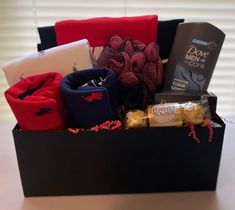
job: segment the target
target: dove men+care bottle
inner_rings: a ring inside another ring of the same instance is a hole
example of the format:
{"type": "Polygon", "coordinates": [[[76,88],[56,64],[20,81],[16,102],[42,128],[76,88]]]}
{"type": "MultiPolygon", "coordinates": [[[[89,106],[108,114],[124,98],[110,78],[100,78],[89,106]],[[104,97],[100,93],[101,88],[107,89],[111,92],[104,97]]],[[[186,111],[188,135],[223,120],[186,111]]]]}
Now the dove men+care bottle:
{"type": "Polygon", "coordinates": [[[178,26],[174,42],[166,69],[165,76],[164,90],[171,90],[190,91],[203,92],[207,90],[210,80],[218,58],[222,45],[224,41],[225,35],[221,30],[214,26],[208,23],[183,23],[178,26]]]}

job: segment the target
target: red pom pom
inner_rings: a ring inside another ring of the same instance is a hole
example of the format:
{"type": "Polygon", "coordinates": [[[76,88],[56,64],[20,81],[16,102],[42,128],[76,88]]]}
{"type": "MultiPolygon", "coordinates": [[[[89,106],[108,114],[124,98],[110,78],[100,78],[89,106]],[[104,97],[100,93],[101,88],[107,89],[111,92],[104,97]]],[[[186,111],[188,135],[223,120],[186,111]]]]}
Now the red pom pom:
{"type": "Polygon", "coordinates": [[[106,66],[112,69],[117,75],[119,80],[123,85],[128,87],[132,87],[139,84],[139,79],[142,80],[145,85],[150,92],[154,92],[158,88],[162,86],[164,73],[163,69],[163,65],[159,56],[159,47],[155,42],[148,44],[146,47],[145,44],[138,40],[133,41],[129,39],[123,40],[117,35],[113,35],[109,40],[109,45],[104,48],[98,60],[98,66],[106,66]]]}

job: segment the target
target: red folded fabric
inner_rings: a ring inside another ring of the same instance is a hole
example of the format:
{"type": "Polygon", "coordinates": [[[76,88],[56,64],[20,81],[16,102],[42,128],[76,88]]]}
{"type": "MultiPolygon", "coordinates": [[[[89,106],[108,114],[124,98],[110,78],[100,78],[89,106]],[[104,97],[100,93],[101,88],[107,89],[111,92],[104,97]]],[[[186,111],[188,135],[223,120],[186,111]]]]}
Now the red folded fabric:
{"type": "Polygon", "coordinates": [[[5,92],[5,96],[16,118],[21,129],[26,130],[59,130],[64,129],[64,107],[60,91],[60,83],[62,79],[62,75],[55,72],[51,72],[28,77],[22,80],[15,84],[7,90],[5,92]]]}
{"type": "Polygon", "coordinates": [[[134,40],[139,40],[146,44],[152,42],[156,42],[157,37],[158,21],[158,15],[145,15],[147,16],[124,17],[115,18],[111,17],[105,17],[95,18],[84,20],[66,20],[55,23],[55,29],[57,41],[57,45],[61,45],[86,38],[89,42],[92,47],[105,46],[106,42],[112,35],[117,34],[123,38],[129,37],[134,40]]]}

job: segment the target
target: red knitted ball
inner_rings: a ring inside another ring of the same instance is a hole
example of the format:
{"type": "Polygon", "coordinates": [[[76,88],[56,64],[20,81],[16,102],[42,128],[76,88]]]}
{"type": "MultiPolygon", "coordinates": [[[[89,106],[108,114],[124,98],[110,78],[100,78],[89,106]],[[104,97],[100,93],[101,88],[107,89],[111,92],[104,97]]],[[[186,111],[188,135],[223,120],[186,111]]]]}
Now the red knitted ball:
{"type": "Polygon", "coordinates": [[[118,78],[118,79],[123,86],[128,87],[134,87],[138,86],[139,82],[138,78],[136,76],[133,72],[128,72],[121,74],[118,78]]]}
{"type": "Polygon", "coordinates": [[[157,74],[155,84],[159,87],[161,87],[163,83],[164,77],[164,70],[162,62],[160,57],[159,56],[156,64],[157,72],[156,72],[157,74]]]}
{"type": "Polygon", "coordinates": [[[142,74],[138,74],[137,72],[136,76],[137,75],[139,79],[143,81],[147,88],[149,92],[154,93],[156,90],[156,88],[153,81],[148,78],[142,74]]]}
{"type": "Polygon", "coordinates": [[[110,47],[114,49],[118,49],[122,43],[123,41],[120,36],[116,35],[112,36],[109,40],[109,43],[110,47]]]}
{"type": "Polygon", "coordinates": [[[145,77],[149,79],[155,83],[157,75],[157,71],[155,63],[146,63],[144,67],[143,68],[143,73],[142,73],[145,77]]]}
{"type": "Polygon", "coordinates": [[[135,52],[136,51],[142,52],[144,50],[145,46],[146,45],[142,42],[138,40],[134,40],[133,43],[133,47],[135,52]]]}
{"type": "Polygon", "coordinates": [[[124,63],[122,62],[120,62],[114,59],[110,59],[108,65],[108,67],[114,71],[116,75],[118,75],[122,74],[124,66],[124,63]]]}
{"type": "Polygon", "coordinates": [[[131,71],[131,63],[129,54],[125,52],[121,52],[119,53],[123,56],[124,62],[124,64],[123,71],[120,73],[129,72],[131,71]]]}
{"type": "Polygon", "coordinates": [[[124,51],[130,55],[131,57],[133,55],[134,51],[132,43],[130,40],[128,40],[125,42],[124,51]]]}
{"type": "Polygon", "coordinates": [[[153,63],[157,60],[159,51],[158,47],[155,43],[151,43],[147,45],[144,50],[144,54],[148,62],[153,62],[153,63]]]}
{"type": "Polygon", "coordinates": [[[142,69],[145,64],[146,60],[144,54],[141,52],[136,52],[132,55],[131,59],[131,63],[132,69],[134,72],[138,72],[138,73],[142,72],[142,69]]]}

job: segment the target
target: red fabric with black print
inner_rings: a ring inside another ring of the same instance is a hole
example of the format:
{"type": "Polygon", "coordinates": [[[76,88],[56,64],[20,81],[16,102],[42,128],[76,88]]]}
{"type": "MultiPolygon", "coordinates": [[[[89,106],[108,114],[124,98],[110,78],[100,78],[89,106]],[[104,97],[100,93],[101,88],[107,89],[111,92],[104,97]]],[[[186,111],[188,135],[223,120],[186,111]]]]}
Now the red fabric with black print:
{"type": "Polygon", "coordinates": [[[93,18],[85,20],[66,20],[55,23],[55,29],[57,41],[57,45],[61,45],[65,44],[86,38],[89,42],[92,47],[105,46],[106,42],[112,35],[117,34],[123,38],[129,37],[134,40],[140,40],[144,43],[147,44],[151,42],[156,42],[157,37],[158,23],[158,15],[144,15],[146,16],[123,17],[115,18],[117,17],[105,17],[93,18]]]}
{"type": "Polygon", "coordinates": [[[26,130],[59,130],[64,129],[65,125],[64,120],[64,107],[60,91],[60,83],[62,79],[62,75],[58,73],[54,72],[51,72],[28,77],[20,81],[5,91],[5,96],[16,118],[21,129],[26,130]]]}

